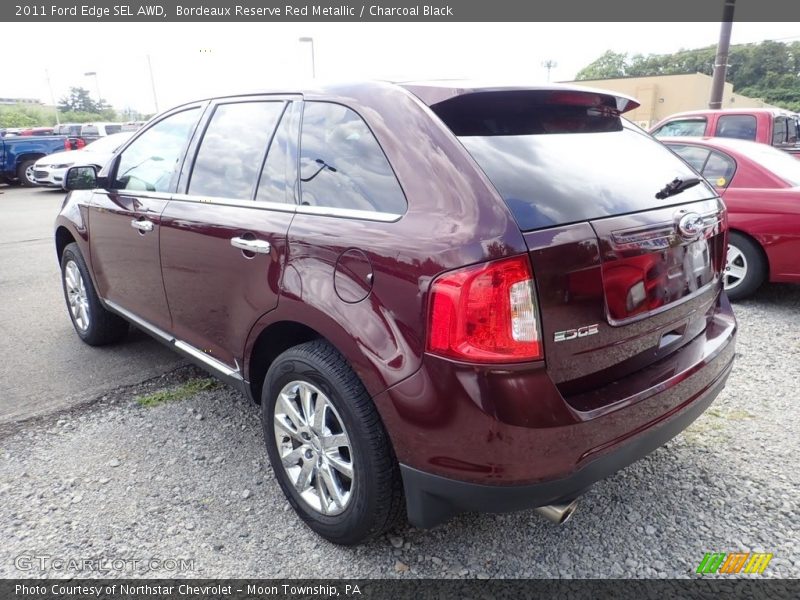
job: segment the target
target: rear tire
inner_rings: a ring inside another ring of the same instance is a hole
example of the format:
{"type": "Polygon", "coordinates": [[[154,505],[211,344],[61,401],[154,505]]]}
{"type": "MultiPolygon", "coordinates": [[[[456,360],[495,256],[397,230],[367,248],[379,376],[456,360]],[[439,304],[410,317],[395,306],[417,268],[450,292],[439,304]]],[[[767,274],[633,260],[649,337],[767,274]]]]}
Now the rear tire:
{"type": "Polygon", "coordinates": [[[106,309],[102,304],[95,290],[86,265],[77,244],[73,242],[66,246],[61,257],[62,285],[69,314],[76,332],[82,341],[92,346],[101,346],[120,341],[127,334],[129,327],[128,322],[106,309]]]}
{"type": "Polygon", "coordinates": [[[17,176],[21,185],[27,187],[37,187],[38,185],[33,177],[35,160],[26,160],[19,164],[17,171],[17,176]]]}
{"type": "Polygon", "coordinates": [[[262,393],[262,422],[268,454],[276,477],[290,504],[305,523],[319,535],[336,544],[353,545],[387,531],[402,514],[404,505],[401,476],[391,444],[372,400],[359,379],[339,352],[324,340],[314,340],[289,349],[275,359],[267,373],[262,393]]]}
{"type": "Polygon", "coordinates": [[[761,249],[754,240],[737,232],[731,232],[729,236],[728,253],[725,271],[723,275],[725,291],[731,300],[737,300],[745,298],[753,294],[763,283],[767,274],[767,264],[761,249]]]}

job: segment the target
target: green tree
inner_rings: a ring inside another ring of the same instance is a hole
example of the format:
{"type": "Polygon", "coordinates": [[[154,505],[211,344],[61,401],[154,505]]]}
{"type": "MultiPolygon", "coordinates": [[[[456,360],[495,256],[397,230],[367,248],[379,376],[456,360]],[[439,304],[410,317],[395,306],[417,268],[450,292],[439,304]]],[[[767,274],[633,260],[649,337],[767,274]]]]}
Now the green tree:
{"type": "MultiPolygon", "coordinates": [[[[737,93],[762,99],[771,104],[797,111],[800,107],[800,42],[784,43],[768,40],[758,44],[736,45],[730,48],[726,78],[733,85],[737,93]]],[[[647,76],[692,73],[697,72],[712,75],[716,52],[716,46],[708,46],[703,48],[684,50],[664,55],[634,55],[630,57],[623,53],[608,51],[577,73],[576,79],[588,79],[611,78],[623,76],[647,76]]]]}
{"type": "Polygon", "coordinates": [[[577,80],[584,80],[603,79],[621,77],[626,75],[627,53],[616,53],[608,49],[604,54],[581,70],[576,77],[577,80]]]}
{"type": "Polygon", "coordinates": [[[81,87],[71,87],[69,94],[61,99],[59,105],[59,110],[63,112],[67,112],[71,111],[89,113],[100,113],[103,108],[104,103],[102,99],[96,103],[91,97],[89,91],[81,87]]]}

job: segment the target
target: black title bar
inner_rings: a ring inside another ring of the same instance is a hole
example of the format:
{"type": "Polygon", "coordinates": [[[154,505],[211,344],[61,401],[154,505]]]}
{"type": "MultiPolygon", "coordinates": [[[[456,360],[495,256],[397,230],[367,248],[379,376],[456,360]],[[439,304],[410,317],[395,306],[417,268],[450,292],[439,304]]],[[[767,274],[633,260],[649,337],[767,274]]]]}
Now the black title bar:
{"type": "MultiPolygon", "coordinates": [[[[3,0],[0,4],[0,20],[10,22],[99,22],[213,22],[218,21],[241,22],[422,22],[426,21],[455,22],[597,22],[600,30],[603,22],[665,22],[664,36],[681,36],[679,27],[665,25],[669,22],[716,22],[721,20],[725,0],[451,0],[428,0],[418,3],[400,0],[318,2],[297,0],[169,0],[117,2],[105,0],[3,0]]],[[[780,21],[785,22],[800,21],[800,3],[795,0],[736,0],[734,20],[756,22],[780,21]]]]}

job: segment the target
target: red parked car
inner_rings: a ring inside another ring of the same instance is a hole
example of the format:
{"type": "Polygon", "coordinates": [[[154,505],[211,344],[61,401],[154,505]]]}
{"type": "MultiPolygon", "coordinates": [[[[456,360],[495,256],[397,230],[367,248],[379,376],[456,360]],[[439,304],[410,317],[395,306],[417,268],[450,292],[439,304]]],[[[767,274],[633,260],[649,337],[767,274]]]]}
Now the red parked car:
{"type": "Polygon", "coordinates": [[[700,173],[717,188],[728,208],[730,232],[724,286],[731,300],[752,295],[764,281],[800,283],[800,163],[783,152],[761,144],[733,139],[680,137],[660,139],[700,173]]]}
{"type": "Polygon", "coordinates": [[[94,346],[119,341],[133,323],[260,403],[267,449],[276,478],[294,509],[313,530],[335,543],[352,544],[386,530],[403,511],[415,526],[430,527],[461,511],[504,511],[535,507],[551,520],[565,521],[579,496],[593,484],[661,446],[699,417],[723,387],[733,364],[736,323],[720,279],[725,265],[727,217],[718,193],[666,147],[619,117],[637,102],[614,93],[567,87],[484,87],[463,83],[368,83],[211,99],[180,106],[149,121],[98,174],[93,167],[72,167],[66,175],[69,193],[56,224],[55,239],[69,313],[79,338],[94,346]]]}

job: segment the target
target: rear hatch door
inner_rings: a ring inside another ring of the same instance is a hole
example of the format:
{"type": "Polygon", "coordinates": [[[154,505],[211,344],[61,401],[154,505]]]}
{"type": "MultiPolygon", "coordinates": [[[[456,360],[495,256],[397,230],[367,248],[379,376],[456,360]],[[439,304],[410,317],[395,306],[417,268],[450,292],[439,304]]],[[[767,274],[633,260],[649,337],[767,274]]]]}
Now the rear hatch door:
{"type": "Polygon", "coordinates": [[[620,383],[625,376],[654,364],[693,339],[705,328],[707,314],[717,300],[725,251],[725,212],[715,190],[666,147],[619,116],[626,99],[592,91],[514,91],[467,94],[435,104],[432,108],[454,132],[497,189],[518,222],[529,249],[537,289],[548,372],[567,400],[578,410],[592,411],[614,402],[628,392],[620,383]]]}

